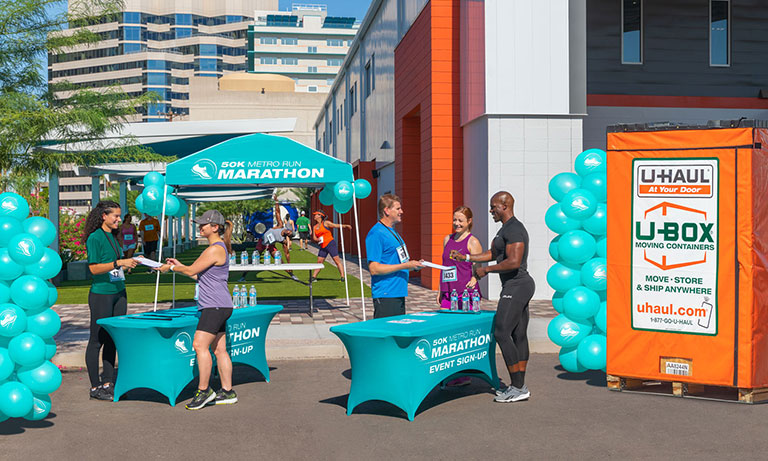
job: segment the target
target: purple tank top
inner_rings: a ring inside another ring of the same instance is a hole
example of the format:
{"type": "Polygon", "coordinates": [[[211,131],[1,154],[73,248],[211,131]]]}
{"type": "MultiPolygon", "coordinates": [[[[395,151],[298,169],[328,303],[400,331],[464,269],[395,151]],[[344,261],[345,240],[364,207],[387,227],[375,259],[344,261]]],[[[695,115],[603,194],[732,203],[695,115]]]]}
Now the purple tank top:
{"type": "MultiPolygon", "coordinates": [[[[447,266],[457,266],[457,281],[453,282],[440,282],[441,300],[441,307],[446,308],[450,308],[450,294],[451,290],[456,289],[460,298],[467,284],[472,277],[472,262],[461,262],[450,259],[451,250],[456,250],[462,254],[470,254],[468,243],[473,234],[471,234],[461,241],[455,241],[452,234],[445,246],[442,257],[442,265],[447,266]]],[[[480,287],[476,285],[479,293],[480,287]]]]}
{"type": "Polygon", "coordinates": [[[223,242],[217,242],[213,245],[221,245],[225,250],[227,262],[221,266],[213,265],[202,271],[198,275],[199,292],[198,293],[198,309],[213,308],[233,308],[232,298],[228,288],[229,264],[229,255],[227,251],[226,246],[223,242]]]}

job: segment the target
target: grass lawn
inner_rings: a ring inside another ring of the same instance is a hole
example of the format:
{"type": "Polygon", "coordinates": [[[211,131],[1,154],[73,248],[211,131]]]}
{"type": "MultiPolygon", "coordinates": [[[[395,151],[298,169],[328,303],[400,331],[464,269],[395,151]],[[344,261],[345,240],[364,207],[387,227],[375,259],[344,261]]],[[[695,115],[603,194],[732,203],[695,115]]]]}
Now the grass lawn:
{"type": "MultiPolygon", "coordinates": [[[[285,271],[264,271],[247,273],[246,281],[248,288],[252,283],[257,288],[259,302],[270,300],[304,298],[309,296],[308,286],[291,280],[285,271]]],[[[129,303],[150,303],[154,301],[154,295],[156,275],[149,272],[145,266],[139,266],[126,276],[126,288],[129,303]]],[[[339,280],[339,273],[334,264],[326,260],[325,267],[318,275],[318,280],[313,283],[313,294],[315,298],[345,298],[344,283],[339,280]]],[[[87,304],[91,280],[86,281],[64,281],[58,288],[58,304],[87,304]]],[[[176,273],[176,301],[193,301],[195,281],[176,273]]],[[[170,302],[172,298],[172,273],[160,275],[160,284],[157,302],[170,302]]],[[[291,263],[314,263],[317,259],[316,255],[300,249],[297,244],[291,246],[291,263]]],[[[186,265],[191,264],[206,247],[198,245],[176,257],[186,265]]],[[[360,281],[350,273],[348,279],[350,297],[360,297],[360,281]]],[[[242,272],[231,271],[229,281],[230,292],[241,276],[242,272]]],[[[300,271],[295,274],[303,283],[308,281],[309,271],[300,271]]],[[[370,286],[364,285],[366,297],[371,297],[370,286]]]]}

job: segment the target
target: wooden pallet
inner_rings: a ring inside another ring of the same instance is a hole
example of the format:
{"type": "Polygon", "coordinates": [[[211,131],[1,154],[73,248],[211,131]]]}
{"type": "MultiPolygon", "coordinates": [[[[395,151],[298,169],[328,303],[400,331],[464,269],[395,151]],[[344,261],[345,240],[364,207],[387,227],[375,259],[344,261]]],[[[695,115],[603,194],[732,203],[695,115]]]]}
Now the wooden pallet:
{"type": "Polygon", "coordinates": [[[768,388],[741,388],[705,385],[696,383],[670,381],[646,380],[635,378],[607,375],[607,386],[609,390],[642,393],[680,397],[727,401],[750,404],[760,403],[768,401],[768,388]]]}

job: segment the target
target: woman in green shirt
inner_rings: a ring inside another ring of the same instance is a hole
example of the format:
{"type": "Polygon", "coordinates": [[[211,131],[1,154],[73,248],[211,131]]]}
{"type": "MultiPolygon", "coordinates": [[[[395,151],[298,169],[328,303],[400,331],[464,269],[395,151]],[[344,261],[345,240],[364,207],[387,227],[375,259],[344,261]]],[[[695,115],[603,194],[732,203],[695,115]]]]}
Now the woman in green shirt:
{"type": "Polygon", "coordinates": [[[112,400],[114,393],[113,385],[116,350],[114,342],[104,329],[97,324],[97,320],[118,315],[125,315],[127,311],[127,301],[123,268],[134,268],[138,264],[133,258],[121,259],[122,251],[117,238],[121,217],[121,210],[118,204],[112,201],[100,201],[87,217],[83,236],[86,241],[89,267],[94,279],[88,297],[90,312],[90,336],[86,349],[86,364],[91,382],[90,397],[101,400],[112,400]],[[103,346],[103,372],[101,380],[99,374],[99,353],[103,346]]]}

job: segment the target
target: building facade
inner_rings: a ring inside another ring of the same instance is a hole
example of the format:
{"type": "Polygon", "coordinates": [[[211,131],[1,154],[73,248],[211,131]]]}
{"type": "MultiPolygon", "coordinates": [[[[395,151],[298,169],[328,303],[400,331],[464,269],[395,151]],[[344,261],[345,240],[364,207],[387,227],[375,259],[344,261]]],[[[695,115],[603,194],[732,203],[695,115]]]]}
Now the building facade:
{"type": "Polygon", "coordinates": [[[333,82],[359,26],[353,17],[328,17],[326,5],[306,4],[293,4],[290,12],[285,11],[265,10],[255,11],[253,24],[248,28],[248,45],[247,66],[249,72],[286,75],[296,80],[296,92],[308,92],[327,93],[333,82]]]}

